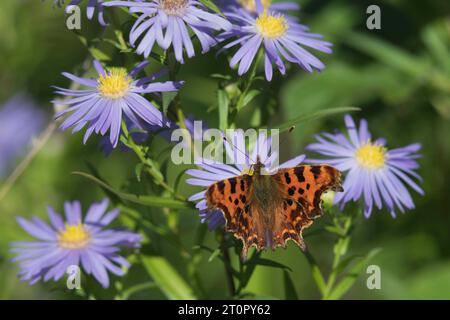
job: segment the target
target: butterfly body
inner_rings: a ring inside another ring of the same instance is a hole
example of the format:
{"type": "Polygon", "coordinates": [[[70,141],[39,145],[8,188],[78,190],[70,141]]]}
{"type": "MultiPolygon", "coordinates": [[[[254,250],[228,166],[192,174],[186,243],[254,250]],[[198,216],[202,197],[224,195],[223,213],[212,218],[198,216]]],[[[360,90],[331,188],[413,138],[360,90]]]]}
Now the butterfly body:
{"type": "Polygon", "coordinates": [[[251,174],[245,174],[218,182],[210,186],[206,192],[207,206],[209,210],[219,209],[223,212],[226,222],[225,230],[233,233],[235,237],[242,240],[243,244],[242,257],[246,258],[249,247],[255,246],[258,251],[267,248],[275,249],[280,246],[285,247],[287,240],[293,240],[303,251],[307,249],[302,237],[302,231],[313,223],[313,219],[322,215],[321,204],[321,194],[327,190],[342,191],[340,180],[340,172],[336,169],[327,165],[315,166],[300,166],[289,169],[281,169],[273,175],[263,174],[264,167],[258,159],[251,174]]]}

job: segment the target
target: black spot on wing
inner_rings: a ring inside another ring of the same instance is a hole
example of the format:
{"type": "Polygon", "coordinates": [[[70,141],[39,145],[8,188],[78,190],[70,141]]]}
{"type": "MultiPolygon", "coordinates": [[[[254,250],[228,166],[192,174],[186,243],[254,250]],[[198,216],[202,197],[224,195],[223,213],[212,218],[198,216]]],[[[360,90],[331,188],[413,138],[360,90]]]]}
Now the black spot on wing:
{"type": "Polygon", "coordinates": [[[311,168],[311,172],[315,175],[319,175],[321,171],[321,167],[319,166],[312,166],[311,168]]]}
{"type": "Polygon", "coordinates": [[[288,194],[291,196],[293,196],[295,192],[296,188],[295,190],[295,187],[292,187],[288,189],[288,194]]]}
{"type": "Polygon", "coordinates": [[[244,179],[241,179],[240,183],[240,187],[241,191],[245,191],[245,184],[244,179]]]}
{"type": "Polygon", "coordinates": [[[304,174],[304,167],[302,166],[298,167],[297,166],[294,170],[294,174],[295,174],[299,182],[303,182],[305,181],[304,174]]]}
{"type": "Polygon", "coordinates": [[[219,181],[217,184],[219,192],[223,195],[224,193],[225,182],[223,181],[219,181]]]}
{"type": "Polygon", "coordinates": [[[284,176],[287,184],[290,184],[291,183],[291,179],[288,172],[285,172],[284,176]]]}
{"type": "Polygon", "coordinates": [[[230,186],[231,190],[230,188],[231,193],[236,193],[236,178],[231,178],[228,180],[230,184],[230,186]]]}

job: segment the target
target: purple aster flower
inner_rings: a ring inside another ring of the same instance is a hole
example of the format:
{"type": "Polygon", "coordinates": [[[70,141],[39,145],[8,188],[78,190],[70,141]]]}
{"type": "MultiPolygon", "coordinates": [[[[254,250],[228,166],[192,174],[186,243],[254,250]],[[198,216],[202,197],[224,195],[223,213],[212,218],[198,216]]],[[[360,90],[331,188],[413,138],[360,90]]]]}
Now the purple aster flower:
{"type": "Polygon", "coordinates": [[[191,201],[200,201],[196,204],[196,208],[200,210],[200,215],[202,223],[207,223],[210,230],[214,229],[225,224],[225,220],[223,214],[220,210],[207,210],[205,195],[206,190],[209,186],[219,181],[241,175],[251,171],[252,165],[256,164],[258,157],[268,172],[274,172],[280,169],[294,167],[298,165],[304,160],[305,156],[300,155],[280,165],[277,165],[278,153],[276,150],[272,150],[272,146],[271,137],[267,138],[264,133],[260,133],[251,151],[246,153],[245,141],[245,137],[242,130],[236,130],[232,138],[233,143],[225,142],[225,146],[226,154],[229,159],[233,159],[235,164],[231,165],[222,163],[205,158],[197,159],[196,162],[202,170],[196,169],[189,169],[186,173],[192,177],[185,181],[191,185],[205,187],[206,189],[193,195],[188,199],[191,201]]]}
{"type": "Polygon", "coordinates": [[[216,14],[208,11],[206,7],[198,1],[194,0],[151,0],[149,1],[112,1],[104,4],[104,6],[121,6],[130,7],[130,12],[141,14],[132,28],[130,34],[130,42],[133,46],[139,41],[136,52],[148,57],[156,43],[164,50],[168,49],[172,46],[175,53],[176,60],[183,64],[183,48],[185,49],[189,59],[195,55],[194,47],[189,34],[189,28],[194,33],[199,40],[202,47],[202,53],[206,52],[217,43],[213,35],[214,31],[231,29],[231,25],[227,20],[216,14]]]}
{"type": "Polygon", "coordinates": [[[421,181],[420,176],[415,171],[419,166],[415,159],[421,156],[416,153],[421,149],[421,144],[412,144],[402,148],[388,150],[385,146],[386,142],[383,138],[373,141],[366,120],[361,120],[359,130],[356,126],[352,118],[347,115],[344,120],[348,131],[348,137],[341,132],[333,134],[326,133],[316,136],[318,142],[309,145],[307,149],[318,153],[328,158],[317,160],[309,160],[309,162],[326,162],[340,170],[347,173],[343,186],[344,192],[336,194],[333,203],[339,203],[342,210],[347,202],[356,201],[363,198],[365,203],[364,214],[367,218],[371,215],[374,204],[380,209],[385,204],[394,218],[396,216],[395,211],[396,206],[402,213],[407,209],[414,209],[414,203],[405,185],[410,187],[420,194],[424,194],[423,190],[415,183],[411,177],[421,181]]]}
{"type": "Polygon", "coordinates": [[[123,116],[140,127],[141,122],[162,127],[165,123],[162,113],[150,102],[140,95],[147,93],[157,94],[161,92],[176,91],[182,86],[183,82],[153,82],[157,77],[161,76],[161,72],[141,79],[133,79],[149,62],[144,62],[139,64],[128,74],[124,68],[112,68],[105,71],[100,62],[94,60],[94,66],[98,74],[98,79],[86,78],[81,78],[69,73],[63,73],[64,76],[81,85],[89,87],[90,89],[74,90],[56,87],[56,94],[75,97],[67,100],[54,101],[54,103],[71,106],[56,114],[56,119],[70,112],[71,113],[60,126],[64,130],[73,127],[73,133],[77,132],[87,125],[87,129],[84,138],[84,144],[93,132],[103,135],[109,130],[111,144],[116,147],[120,136],[122,119],[123,116]]]}
{"type": "Polygon", "coordinates": [[[270,81],[273,75],[273,63],[284,76],[286,69],[283,59],[289,62],[297,64],[308,72],[313,72],[314,69],[321,70],[326,66],[317,58],[306,50],[304,46],[326,53],[331,53],[331,43],[321,40],[322,35],[310,33],[307,27],[286,16],[282,13],[264,9],[260,0],[256,4],[257,16],[245,10],[237,12],[230,12],[226,14],[234,24],[233,29],[224,33],[220,36],[222,40],[236,39],[225,45],[223,49],[228,49],[237,45],[241,46],[233,56],[230,62],[231,67],[238,65],[238,74],[242,75],[246,73],[254,62],[256,56],[262,46],[264,54],[265,75],[267,80],[270,81]]]}
{"type": "MultiPolygon", "coordinates": [[[[87,17],[91,21],[93,17],[95,12],[95,9],[98,8],[98,21],[102,26],[106,26],[107,25],[104,19],[103,10],[103,1],[101,0],[88,0],[86,11],[87,17]]],[[[69,12],[70,7],[75,5],[78,6],[84,0],[71,0],[66,7],[66,12],[69,12]]],[[[54,6],[56,6],[60,7],[64,4],[65,0],[53,0],[54,6]]]]}
{"type": "Polygon", "coordinates": [[[34,216],[30,221],[20,217],[16,219],[23,229],[38,240],[30,242],[13,242],[11,251],[19,254],[12,260],[19,263],[19,276],[22,280],[33,284],[40,280],[47,281],[51,279],[57,281],[65,274],[68,267],[74,265],[81,266],[86,273],[91,275],[106,289],[109,285],[108,271],[121,277],[124,273],[124,269],[130,266],[126,259],[118,254],[119,246],[137,248],[142,238],[139,234],[123,230],[105,229],[119,214],[119,210],[115,209],[105,213],[108,206],[108,199],[91,205],[83,220],[81,206],[78,201],[66,202],[64,206],[66,221],[51,207],[47,207],[51,225],[34,216]]]}
{"type": "Polygon", "coordinates": [[[39,133],[45,122],[45,114],[32,102],[30,98],[23,94],[18,94],[7,101],[4,105],[0,107],[0,177],[4,176],[14,161],[26,148],[30,143],[33,136],[39,133]]]}

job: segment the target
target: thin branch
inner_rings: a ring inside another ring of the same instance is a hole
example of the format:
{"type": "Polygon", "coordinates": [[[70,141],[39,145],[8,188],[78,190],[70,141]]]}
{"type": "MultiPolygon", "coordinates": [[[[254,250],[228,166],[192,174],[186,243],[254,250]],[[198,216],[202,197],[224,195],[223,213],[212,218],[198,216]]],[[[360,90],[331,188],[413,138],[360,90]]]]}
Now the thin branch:
{"type": "Polygon", "coordinates": [[[51,137],[55,130],[56,130],[57,126],[55,122],[51,122],[38,138],[36,142],[31,150],[15,169],[8,178],[0,190],[0,201],[6,196],[16,182],[24,172],[35,157],[42,149],[46,144],[51,137]]]}

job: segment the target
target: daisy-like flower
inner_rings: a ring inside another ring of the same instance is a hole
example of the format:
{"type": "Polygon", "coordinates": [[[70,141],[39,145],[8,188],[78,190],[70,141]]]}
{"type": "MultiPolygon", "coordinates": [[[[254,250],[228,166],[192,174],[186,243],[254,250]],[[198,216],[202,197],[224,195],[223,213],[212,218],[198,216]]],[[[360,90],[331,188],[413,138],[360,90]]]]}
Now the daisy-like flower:
{"type": "Polygon", "coordinates": [[[123,230],[105,229],[105,227],[115,219],[119,213],[118,208],[107,212],[108,199],[92,204],[83,220],[81,206],[78,201],[66,202],[64,206],[66,219],[65,223],[60,214],[56,213],[52,207],[47,208],[51,226],[36,216],[29,221],[21,217],[16,218],[18,222],[24,230],[37,239],[37,241],[27,242],[13,242],[11,251],[19,254],[12,260],[19,263],[19,276],[22,280],[33,284],[40,280],[47,281],[51,279],[58,281],[66,272],[68,267],[74,265],[81,266],[86,273],[91,275],[106,289],[109,285],[108,271],[121,277],[124,273],[124,269],[129,267],[127,260],[118,254],[119,246],[137,248],[142,238],[139,234],[123,230]]]}
{"type": "Polygon", "coordinates": [[[130,42],[133,46],[138,42],[136,52],[148,57],[156,43],[164,50],[169,49],[172,45],[176,59],[179,63],[184,63],[183,52],[184,47],[189,58],[195,55],[194,47],[189,34],[189,28],[194,33],[199,40],[202,47],[202,53],[206,53],[213,46],[217,43],[213,35],[214,31],[227,30],[231,28],[231,24],[219,15],[208,11],[206,7],[198,1],[194,0],[152,0],[148,1],[113,1],[105,3],[104,6],[121,6],[130,7],[130,13],[139,13],[141,14],[130,31],[130,42]]]}
{"type": "Polygon", "coordinates": [[[407,209],[414,209],[414,203],[406,186],[410,187],[420,194],[425,194],[419,186],[411,177],[421,181],[421,177],[414,171],[420,167],[415,159],[421,156],[416,153],[421,149],[421,144],[412,144],[402,148],[388,150],[385,146],[386,141],[381,138],[373,141],[366,120],[360,120],[359,130],[351,117],[347,115],[345,120],[348,136],[340,132],[334,134],[326,133],[316,136],[318,142],[308,145],[307,149],[327,157],[319,160],[307,160],[311,162],[326,162],[347,174],[343,186],[344,192],[336,194],[333,202],[340,204],[341,210],[348,201],[357,201],[362,198],[365,204],[364,214],[368,219],[375,204],[379,210],[385,205],[394,218],[396,208],[403,212],[407,209]]]}
{"type": "MultiPolygon", "coordinates": [[[[101,0],[88,0],[86,11],[87,18],[91,21],[94,15],[96,7],[98,11],[98,21],[102,26],[106,26],[107,25],[104,19],[103,8],[103,1],[101,0]]],[[[65,10],[69,13],[70,11],[71,6],[76,6],[80,5],[83,0],[71,0],[67,5],[65,10]]],[[[53,0],[55,6],[61,7],[64,3],[66,1],[62,0],[53,0]]]]}
{"type": "Polygon", "coordinates": [[[230,62],[231,67],[238,65],[238,74],[241,75],[245,74],[253,63],[261,47],[263,48],[264,55],[265,75],[267,80],[270,81],[273,75],[273,63],[284,76],[286,69],[283,59],[289,62],[297,64],[308,72],[313,72],[313,70],[322,70],[325,66],[321,61],[312,54],[307,51],[304,47],[308,47],[326,53],[331,53],[331,43],[321,40],[322,35],[310,33],[307,27],[286,16],[282,13],[264,9],[261,0],[257,0],[256,5],[257,16],[245,10],[237,12],[230,12],[226,14],[234,24],[233,29],[224,33],[220,36],[222,40],[235,39],[223,47],[223,50],[239,45],[240,47],[233,56],[230,62]]]}
{"type": "Polygon", "coordinates": [[[73,127],[73,133],[77,132],[87,125],[87,129],[84,138],[84,144],[93,132],[103,135],[109,130],[111,143],[115,148],[120,136],[122,116],[141,127],[141,122],[151,125],[164,126],[165,121],[161,112],[150,102],[140,95],[148,93],[157,94],[163,92],[176,91],[182,86],[184,82],[152,82],[162,74],[159,73],[140,79],[134,79],[137,74],[146,66],[148,62],[139,63],[129,74],[124,68],[112,68],[105,70],[99,61],[94,61],[94,66],[98,74],[98,79],[86,78],[81,78],[69,73],[62,74],[74,82],[90,88],[81,90],[74,90],[56,87],[56,94],[74,97],[68,100],[54,101],[53,103],[70,106],[56,114],[56,119],[70,112],[71,113],[60,126],[64,130],[73,127]]]}
{"type": "Polygon", "coordinates": [[[260,133],[253,147],[250,152],[246,152],[245,137],[242,130],[235,130],[231,140],[234,143],[225,142],[225,149],[228,159],[232,159],[233,165],[219,163],[210,159],[204,158],[197,159],[196,162],[201,169],[191,169],[185,172],[193,178],[186,179],[186,183],[191,185],[205,187],[206,189],[202,191],[191,196],[189,200],[195,202],[199,201],[195,206],[199,210],[202,223],[207,223],[210,230],[225,225],[225,220],[223,214],[220,210],[207,210],[205,195],[206,190],[209,186],[219,181],[242,175],[250,172],[252,167],[256,162],[258,158],[268,172],[276,172],[278,169],[294,167],[298,165],[304,160],[305,156],[300,155],[278,166],[278,152],[272,149],[272,143],[271,138],[266,136],[264,133],[260,133]]]}
{"type": "Polygon", "coordinates": [[[35,104],[31,99],[24,94],[19,94],[9,99],[3,106],[0,106],[0,178],[4,176],[10,168],[16,158],[21,155],[26,148],[30,144],[32,137],[39,133],[45,122],[45,115],[35,104]]]}

